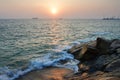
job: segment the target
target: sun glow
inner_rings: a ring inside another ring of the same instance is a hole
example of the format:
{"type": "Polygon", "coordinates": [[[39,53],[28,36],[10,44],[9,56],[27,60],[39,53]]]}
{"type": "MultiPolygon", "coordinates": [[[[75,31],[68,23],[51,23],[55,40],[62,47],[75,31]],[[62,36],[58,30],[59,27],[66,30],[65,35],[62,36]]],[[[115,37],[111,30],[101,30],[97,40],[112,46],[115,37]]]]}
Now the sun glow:
{"type": "Polygon", "coordinates": [[[51,13],[55,15],[56,13],[57,15],[58,11],[56,8],[52,8],[51,11],[51,13]]]}

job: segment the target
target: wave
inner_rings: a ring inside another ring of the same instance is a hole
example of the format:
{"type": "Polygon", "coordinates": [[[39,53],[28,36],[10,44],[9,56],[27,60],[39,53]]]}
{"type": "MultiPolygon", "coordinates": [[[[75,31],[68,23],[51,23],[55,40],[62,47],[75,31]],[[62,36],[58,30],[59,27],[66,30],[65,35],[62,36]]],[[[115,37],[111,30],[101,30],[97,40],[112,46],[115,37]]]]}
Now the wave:
{"type": "Polygon", "coordinates": [[[11,70],[7,68],[9,67],[5,67],[0,69],[4,74],[2,75],[0,75],[0,80],[13,80],[19,77],[20,76],[25,74],[33,70],[42,69],[46,67],[52,66],[55,67],[61,67],[70,69],[76,72],[78,71],[78,69],[77,65],[79,62],[79,61],[74,59],[73,55],[69,54],[65,51],[60,51],[62,52],[51,53],[45,54],[45,55],[38,58],[32,59],[30,62],[29,66],[24,70],[16,70],[18,69],[11,70]],[[65,63],[62,62],[65,61],[65,63]]]}
{"type": "MultiPolygon", "coordinates": [[[[104,37],[108,39],[111,39],[110,34],[114,39],[113,33],[111,32],[94,32],[90,33],[86,38],[79,39],[71,43],[71,45],[77,45],[83,43],[85,43],[96,40],[97,37],[104,37]]],[[[118,38],[118,37],[117,36],[117,38],[118,38]]]]}
{"type": "Polygon", "coordinates": [[[90,34],[94,35],[101,35],[110,34],[110,32],[95,32],[90,34]]]}

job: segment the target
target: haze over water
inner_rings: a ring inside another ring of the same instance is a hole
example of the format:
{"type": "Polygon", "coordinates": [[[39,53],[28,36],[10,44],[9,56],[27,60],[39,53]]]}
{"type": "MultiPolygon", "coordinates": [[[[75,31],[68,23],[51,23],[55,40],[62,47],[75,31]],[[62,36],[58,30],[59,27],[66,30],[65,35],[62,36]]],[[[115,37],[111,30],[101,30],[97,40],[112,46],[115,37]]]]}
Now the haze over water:
{"type": "Polygon", "coordinates": [[[0,0],[0,18],[30,18],[34,17],[45,18],[55,18],[53,17],[60,18],[80,18],[85,19],[95,18],[112,17],[120,17],[120,0],[58,0],[60,1],[56,0],[24,0],[25,1],[21,0],[0,0]],[[53,13],[55,12],[56,14],[53,13]]]}

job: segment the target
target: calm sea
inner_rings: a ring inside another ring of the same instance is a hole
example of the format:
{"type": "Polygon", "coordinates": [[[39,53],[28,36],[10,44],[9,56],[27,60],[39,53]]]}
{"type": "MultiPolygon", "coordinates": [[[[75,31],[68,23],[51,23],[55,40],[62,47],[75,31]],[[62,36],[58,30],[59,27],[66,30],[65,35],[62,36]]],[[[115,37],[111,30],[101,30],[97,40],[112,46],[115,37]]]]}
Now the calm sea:
{"type": "Polygon", "coordinates": [[[23,19],[25,20],[19,19],[6,19],[4,20],[0,20],[0,80],[11,80],[32,70],[37,69],[41,69],[47,66],[51,66],[65,67],[77,71],[77,66],[75,65],[79,62],[76,60],[74,60],[73,56],[67,53],[66,50],[72,46],[78,44],[94,40],[98,37],[103,37],[107,39],[112,39],[116,38],[120,39],[120,20],[86,20],[72,19],[54,20],[40,19],[36,20],[30,19],[23,19]],[[59,62],[62,60],[67,60],[67,63],[63,65],[59,62]]]}

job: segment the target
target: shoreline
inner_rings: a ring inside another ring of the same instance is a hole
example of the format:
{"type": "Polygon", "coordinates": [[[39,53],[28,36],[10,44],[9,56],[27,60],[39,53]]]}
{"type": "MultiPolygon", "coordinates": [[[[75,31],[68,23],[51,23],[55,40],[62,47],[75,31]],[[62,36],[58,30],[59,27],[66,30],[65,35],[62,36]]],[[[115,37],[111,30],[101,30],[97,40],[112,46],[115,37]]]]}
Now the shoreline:
{"type": "Polygon", "coordinates": [[[49,68],[45,68],[40,70],[35,70],[28,73],[24,75],[19,77],[20,78],[14,79],[17,80],[63,80],[63,78],[69,74],[73,73],[73,71],[69,69],[65,68],[53,67],[47,67],[49,68]]]}
{"type": "Polygon", "coordinates": [[[78,73],[73,75],[72,77],[68,78],[68,80],[120,80],[120,40],[118,39],[109,40],[102,38],[97,38],[96,41],[91,42],[86,44],[75,46],[70,49],[69,52],[75,56],[75,58],[81,61],[82,62],[78,64],[79,68],[79,72],[78,73]]]}
{"type": "Polygon", "coordinates": [[[78,63],[79,71],[76,73],[72,72],[68,73],[66,72],[72,71],[68,69],[67,70],[65,68],[54,68],[56,67],[46,68],[41,70],[37,70],[39,71],[37,74],[38,75],[31,75],[34,74],[35,72],[36,71],[30,72],[14,80],[26,80],[24,79],[28,77],[25,75],[31,76],[31,78],[30,80],[34,79],[35,80],[119,80],[120,78],[120,73],[119,75],[120,69],[120,40],[118,39],[111,40],[107,40],[102,38],[97,38],[97,40],[91,42],[87,42],[87,43],[74,46],[70,49],[69,48],[68,53],[74,55],[74,58],[80,61],[79,65],[78,63]],[[41,79],[40,74],[43,75],[46,75],[46,73],[50,75],[51,77],[47,77],[47,79],[44,79],[46,77],[42,77],[43,79],[41,79]],[[64,75],[58,75],[53,77],[52,76],[57,74],[61,74],[62,70],[64,75]],[[41,74],[41,71],[44,70],[45,74],[43,73],[41,74]],[[53,72],[50,73],[51,72],[49,72],[52,68],[53,72]],[[58,71],[56,72],[53,71],[56,69],[58,71]],[[51,73],[53,73],[54,72],[54,74],[51,73]],[[32,74],[30,74],[31,72],[32,74]]]}

